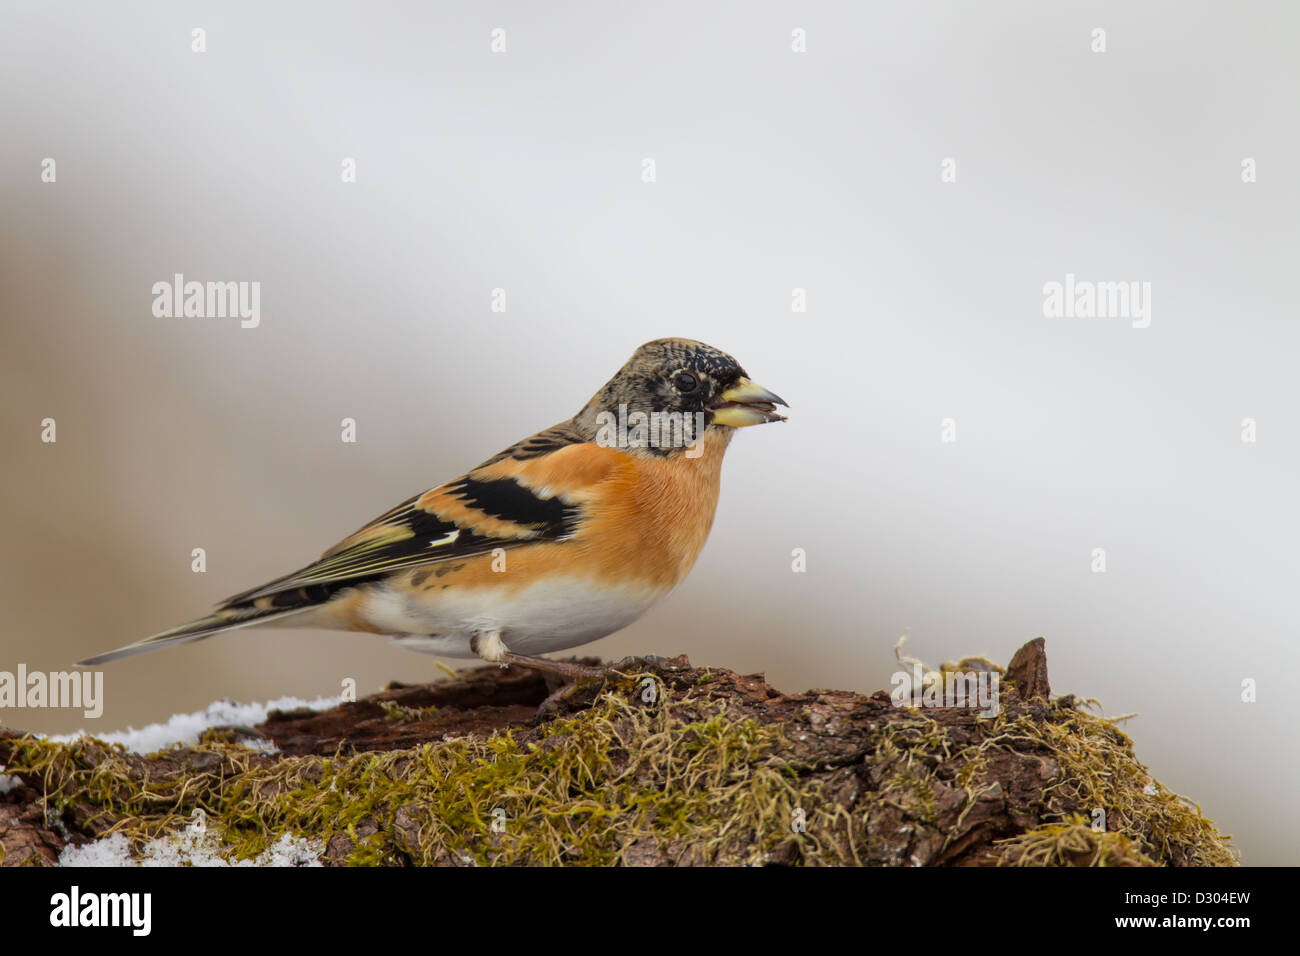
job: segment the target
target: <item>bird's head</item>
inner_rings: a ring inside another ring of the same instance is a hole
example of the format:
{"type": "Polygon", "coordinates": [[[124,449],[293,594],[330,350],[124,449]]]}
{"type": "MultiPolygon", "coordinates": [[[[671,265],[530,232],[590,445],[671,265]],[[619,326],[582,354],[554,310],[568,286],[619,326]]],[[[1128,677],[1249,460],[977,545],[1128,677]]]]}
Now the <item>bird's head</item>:
{"type": "Polygon", "coordinates": [[[666,338],[644,343],[575,418],[600,441],[602,433],[608,439],[610,423],[624,428],[618,435],[635,437],[635,429],[644,422],[646,442],[636,443],[628,439],[630,447],[643,447],[654,453],[670,454],[681,447],[677,423],[685,423],[687,437],[699,437],[698,430],[725,430],[729,434],[736,428],[786,419],[775,412],[776,405],[787,405],[783,399],[749,379],[746,372],[732,356],[702,342],[680,338],[666,338]]]}

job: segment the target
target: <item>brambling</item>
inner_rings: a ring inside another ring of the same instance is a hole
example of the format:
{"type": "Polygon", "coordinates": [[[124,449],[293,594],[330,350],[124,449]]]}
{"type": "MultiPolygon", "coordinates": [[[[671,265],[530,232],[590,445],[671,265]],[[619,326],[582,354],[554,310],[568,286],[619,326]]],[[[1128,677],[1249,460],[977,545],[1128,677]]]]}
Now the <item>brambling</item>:
{"type": "Polygon", "coordinates": [[[723,454],[737,428],[785,419],[774,411],[781,398],[750,380],[734,357],[698,341],[668,338],[645,343],[574,417],[519,442],[457,479],[410,498],[326,551],[318,562],[225,600],[211,615],[80,662],[87,667],[249,626],[320,627],[389,635],[401,646],[442,656],[532,666],[573,679],[590,675],[593,669],[536,656],[592,642],[632,623],[683,580],[700,554],[715,515],[723,454]]]}

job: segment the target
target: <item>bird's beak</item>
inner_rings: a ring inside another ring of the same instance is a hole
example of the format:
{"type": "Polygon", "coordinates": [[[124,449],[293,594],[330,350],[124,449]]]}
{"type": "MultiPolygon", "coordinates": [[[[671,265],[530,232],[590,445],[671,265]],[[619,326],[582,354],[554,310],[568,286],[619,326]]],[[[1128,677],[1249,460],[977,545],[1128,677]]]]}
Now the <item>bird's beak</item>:
{"type": "Polygon", "coordinates": [[[784,416],[775,413],[775,405],[789,406],[780,397],[746,378],[741,377],[732,387],[721,393],[719,402],[711,407],[714,423],[738,428],[762,423],[785,420],[784,416]]]}

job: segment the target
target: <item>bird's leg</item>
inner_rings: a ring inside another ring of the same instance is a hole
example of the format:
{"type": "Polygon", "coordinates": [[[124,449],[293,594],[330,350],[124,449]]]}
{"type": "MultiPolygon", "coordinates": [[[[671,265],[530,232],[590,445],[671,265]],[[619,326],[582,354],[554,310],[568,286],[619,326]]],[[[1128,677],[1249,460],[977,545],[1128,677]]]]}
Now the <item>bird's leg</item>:
{"type": "Polygon", "coordinates": [[[470,642],[471,650],[484,660],[504,666],[514,664],[527,667],[559,677],[570,683],[583,679],[602,677],[608,673],[608,669],[517,654],[510,651],[501,639],[500,631],[481,631],[473,635],[470,642]]]}
{"type": "Polygon", "coordinates": [[[470,640],[470,649],[482,659],[490,663],[499,663],[504,669],[507,665],[503,658],[510,653],[503,641],[499,630],[485,630],[474,632],[470,640]]]}
{"type": "Polygon", "coordinates": [[[571,683],[586,679],[605,677],[611,670],[606,667],[597,667],[564,661],[554,661],[549,659],[516,654],[512,652],[505,652],[500,660],[504,663],[524,666],[562,678],[571,683]]]}

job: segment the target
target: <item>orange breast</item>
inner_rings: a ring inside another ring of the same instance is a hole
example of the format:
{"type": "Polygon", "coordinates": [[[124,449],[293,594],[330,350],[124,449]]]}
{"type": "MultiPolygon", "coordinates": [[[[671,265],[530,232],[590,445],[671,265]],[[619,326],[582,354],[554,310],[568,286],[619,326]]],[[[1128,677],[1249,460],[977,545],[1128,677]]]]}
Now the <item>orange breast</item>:
{"type": "Polygon", "coordinates": [[[572,542],[575,561],[599,574],[640,578],[657,587],[672,588],[689,572],[704,545],[714,519],[720,487],[720,468],[730,432],[701,439],[702,455],[693,459],[681,454],[665,458],[619,453],[624,465],[609,480],[609,487],[588,504],[590,519],[572,542]]]}
{"type": "MultiPolygon", "coordinates": [[[[537,459],[503,460],[472,473],[475,478],[515,477],[535,490],[564,489],[563,499],[582,508],[584,519],[574,536],[560,541],[532,541],[505,549],[501,555],[486,554],[434,563],[395,574],[389,586],[418,596],[417,600],[437,602],[450,591],[492,588],[505,595],[527,588],[552,575],[581,577],[652,600],[672,589],[688,574],[705,543],[714,518],[719,493],[721,461],[731,433],[701,439],[702,454],[695,458],[645,456],[593,445],[574,446],[537,459]]],[[[360,596],[330,608],[336,626],[372,631],[363,615],[360,596]]],[[[429,503],[447,507],[431,493],[429,503]]]]}

